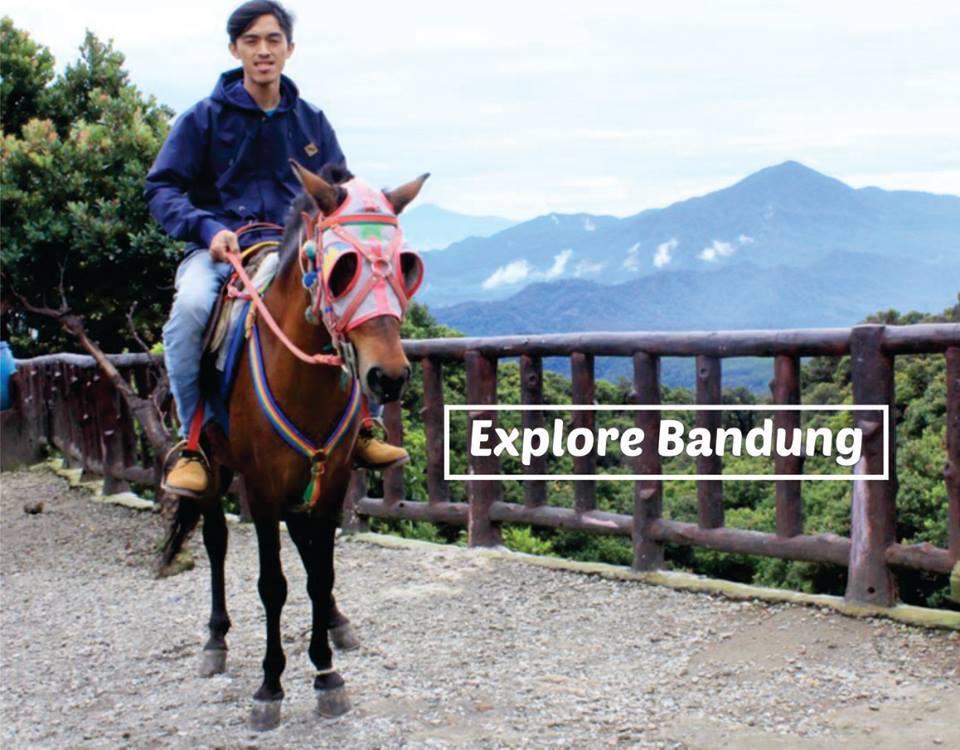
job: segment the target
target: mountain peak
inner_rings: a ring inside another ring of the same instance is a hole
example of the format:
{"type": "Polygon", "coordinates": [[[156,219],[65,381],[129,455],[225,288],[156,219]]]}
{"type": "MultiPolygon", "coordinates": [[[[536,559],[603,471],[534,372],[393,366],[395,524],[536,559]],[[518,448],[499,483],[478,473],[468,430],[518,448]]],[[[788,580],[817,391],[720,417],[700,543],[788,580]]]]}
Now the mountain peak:
{"type": "Polygon", "coordinates": [[[818,188],[851,191],[852,189],[840,180],[821,173],[797,161],[790,160],[765,168],[751,174],[733,186],[735,188],[742,186],[755,186],[767,189],[773,188],[802,189],[818,188]]]}
{"type": "Polygon", "coordinates": [[[770,201],[796,207],[804,206],[809,208],[828,205],[847,204],[856,200],[856,191],[841,181],[823,174],[796,161],[790,160],[755,172],[721,193],[727,193],[730,197],[737,196],[738,200],[761,201],[769,205],[770,201]]]}

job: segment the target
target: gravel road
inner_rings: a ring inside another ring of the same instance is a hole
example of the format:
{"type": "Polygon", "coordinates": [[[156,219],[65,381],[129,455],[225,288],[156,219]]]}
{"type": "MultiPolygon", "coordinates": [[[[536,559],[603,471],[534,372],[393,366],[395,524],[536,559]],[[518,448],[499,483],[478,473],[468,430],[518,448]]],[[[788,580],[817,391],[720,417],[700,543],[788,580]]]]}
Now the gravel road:
{"type": "Polygon", "coordinates": [[[256,545],[252,528],[232,526],[227,581],[228,604],[233,622],[227,674],[205,680],[195,675],[208,611],[208,568],[199,535],[190,542],[198,565],[190,572],[159,581],[151,576],[152,549],[162,532],[157,515],[98,503],[46,470],[2,474],[0,518],[2,617],[2,743],[8,748],[619,748],[794,747],[931,748],[960,746],[960,633],[919,629],[882,620],[856,620],[815,608],[728,600],[630,582],[544,569],[454,548],[396,549],[342,540],[337,547],[338,599],[366,644],[361,650],[336,657],[353,699],[354,711],[333,721],[315,715],[308,656],[309,614],[304,575],[291,543],[284,542],[284,567],[291,588],[283,619],[287,660],[283,725],[260,735],[246,726],[251,696],[261,678],[263,615],[256,589],[256,545]],[[29,516],[22,505],[43,499],[43,512],[29,516]]]}

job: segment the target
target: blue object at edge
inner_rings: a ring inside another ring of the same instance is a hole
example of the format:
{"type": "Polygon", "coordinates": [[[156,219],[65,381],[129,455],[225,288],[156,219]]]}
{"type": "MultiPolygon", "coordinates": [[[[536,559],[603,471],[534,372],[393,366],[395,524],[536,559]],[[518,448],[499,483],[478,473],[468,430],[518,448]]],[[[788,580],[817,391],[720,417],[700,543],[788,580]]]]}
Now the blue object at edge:
{"type": "Polygon", "coordinates": [[[12,351],[6,341],[0,341],[0,409],[5,410],[10,408],[12,404],[12,398],[10,386],[10,378],[16,370],[16,365],[12,351]]]}

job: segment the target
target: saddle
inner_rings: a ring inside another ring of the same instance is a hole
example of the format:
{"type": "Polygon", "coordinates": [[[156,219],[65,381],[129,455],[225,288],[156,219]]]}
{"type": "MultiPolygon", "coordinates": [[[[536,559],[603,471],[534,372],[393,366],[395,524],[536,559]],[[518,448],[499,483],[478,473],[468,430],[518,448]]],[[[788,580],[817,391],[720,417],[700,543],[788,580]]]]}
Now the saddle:
{"type": "MultiPolygon", "coordinates": [[[[227,405],[243,346],[250,333],[254,312],[243,284],[235,272],[225,282],[210,315],[204,332],[200,382],[202,394],[216,419],[227,432],[227,405]]],[[[268,247],[255,252],[244,258],[243,265],[259,294],[263,294],[275,276],[279,261],[278,247],[268,247]]]]}

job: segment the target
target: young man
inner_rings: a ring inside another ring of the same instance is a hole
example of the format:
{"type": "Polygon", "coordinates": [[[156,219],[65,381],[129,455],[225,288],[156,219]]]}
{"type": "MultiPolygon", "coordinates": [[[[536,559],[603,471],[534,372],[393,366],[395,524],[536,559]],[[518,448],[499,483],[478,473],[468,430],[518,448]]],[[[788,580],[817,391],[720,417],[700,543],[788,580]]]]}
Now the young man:
{"type": "MultiPolygon", "coordinates": [[[[203,330],[221,287],[233,268],[226,261],[227,253],[241,249],[235,230],[251,222],[268,222],[283,225],[289,205],[301,188],[288,163],[292,157],[316,173],[326,163],[345,165],[345,158],[330,123],[319,109],[299,98],[297,87],[281,71],[294,50],[292,16],[279,3],[268,0],[252,0],[238,7],[228,19],[229,50],[243,67],[223,73],[212,94],[183,113],[173,127],[147,177],[144,194],[152,214],[172,238],[188,242],[186,254],[176,273],[176,293],[169,321],[164,328],[165,363],[180,419],[182,437],[201,403],[199,377],[203,330]]],[[[205,461],[199,453],[185,449],[165,479],[164,488],[178,495],[197,496],[206,490],[210,479],[205,461]]],[[[374,440],[366,428],[356,443],[354,461],[369,468],[386,468],[409,460],[403,449],[374,440]]],[[[269,238],[255,232],[250,242],[269,238]]]]}

